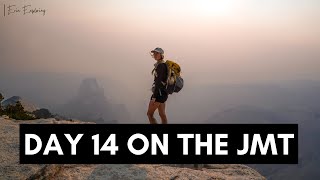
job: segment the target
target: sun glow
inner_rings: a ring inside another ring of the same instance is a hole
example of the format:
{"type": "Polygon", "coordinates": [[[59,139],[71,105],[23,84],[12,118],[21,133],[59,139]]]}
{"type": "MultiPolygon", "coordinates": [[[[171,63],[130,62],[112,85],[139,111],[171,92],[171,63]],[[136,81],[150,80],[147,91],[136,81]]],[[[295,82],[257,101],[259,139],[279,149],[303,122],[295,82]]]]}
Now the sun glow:
{"type": "Polygon", "coordinates": [[[231,14],[233,9],[233,5],[232,1],[228,0],[198,0],[194,5],[200,14],[208,16],[227,16],[231,14]]]}

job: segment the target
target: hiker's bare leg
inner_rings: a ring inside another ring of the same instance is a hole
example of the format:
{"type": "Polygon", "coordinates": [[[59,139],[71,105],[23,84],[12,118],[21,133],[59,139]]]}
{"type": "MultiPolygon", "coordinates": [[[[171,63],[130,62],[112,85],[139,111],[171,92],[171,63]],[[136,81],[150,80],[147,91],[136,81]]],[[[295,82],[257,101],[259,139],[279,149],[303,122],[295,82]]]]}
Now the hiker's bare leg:
{"type": "Polygon", "coordinates": [[[150,124],[157,124],[157,122],[155,118],[154,119],[154,114],[155,110],[159,107],[160,103],[159,102],[155,102],[151,101],[149,103],[148,112],[147,110],[147,115],[149,119],[150,124]]]}
{"type": "Polygon", "coordinates": [[[165,111],[165,103],[160,103],[159,107],[158,108],[159,115],[161,119],[162,123],[163,124],[167,124],[167,119],[165,111]]]}

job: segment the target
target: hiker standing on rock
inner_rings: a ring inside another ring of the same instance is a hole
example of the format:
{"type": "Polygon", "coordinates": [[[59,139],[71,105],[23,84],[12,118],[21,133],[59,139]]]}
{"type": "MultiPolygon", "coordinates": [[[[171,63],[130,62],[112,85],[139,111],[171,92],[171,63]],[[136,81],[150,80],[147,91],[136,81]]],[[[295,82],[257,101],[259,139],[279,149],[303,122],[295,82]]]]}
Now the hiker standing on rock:
{"type": "Polygon", "coordinates": [[[158,47],[151,51],[152,58],[153,57],[157,62],[153,65],[155,66],[153,70],[152,69],[152,73],[154,76],[154,82],[152,88],[152,94],[148,108],[147,115],[151,124],[157,124],[157,122],[155,118],[154,117],[154,113],[157,108],[161,119],[162,124],[167,124],[167,119],[165,109],[165,102],[166,102],[168,98],[168,94],[166,90],[165,91],[165,86],[167,81],[168,69],[166,63],[165,65],[164,56],[164,51],[160,48],[158,47]]]}

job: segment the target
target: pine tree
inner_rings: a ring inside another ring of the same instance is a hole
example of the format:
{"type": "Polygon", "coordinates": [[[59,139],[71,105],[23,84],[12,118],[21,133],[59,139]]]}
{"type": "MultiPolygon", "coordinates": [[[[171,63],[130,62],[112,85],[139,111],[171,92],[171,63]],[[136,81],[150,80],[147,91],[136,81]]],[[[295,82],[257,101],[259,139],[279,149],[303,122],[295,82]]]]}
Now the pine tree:
{"type": "Polygon", "coordinates": [[[15,105],[9,105],[5,108],[4,113],[10,117],[11,118],[19,120],[30,120],[35,119],[34,117],[30,115],[25,111],[24,110],[24,109],[20,101],[17,101],[15,105]]]}

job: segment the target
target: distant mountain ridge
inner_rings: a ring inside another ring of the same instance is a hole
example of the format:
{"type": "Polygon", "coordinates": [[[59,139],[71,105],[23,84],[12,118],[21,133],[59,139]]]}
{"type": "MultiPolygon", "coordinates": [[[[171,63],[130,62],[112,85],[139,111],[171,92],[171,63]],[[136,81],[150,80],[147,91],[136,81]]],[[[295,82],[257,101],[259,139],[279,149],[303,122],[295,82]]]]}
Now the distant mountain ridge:
{"type": "Polygon", "coordinates": [[[320,167],[320,141],[317,139],[320,135],[319,126],[320,128],[320,112],[308,109],[284,108],[286,109],[276,108],[262,108],[250,106],[238,106],[229,108],[216,113],[206,121],[206,123],[241,124],[253,123],[256,124],[268,124],[291,123],[299,124],[299,164],[295,165],[277,164],[267,165],[269,164],[256,164],[258,165],[251,164],[247,166],[252,167],[269,179],[289,179],[293,180],[306,179],[318,179],[320,176],[319,165],[320,167]]]}

